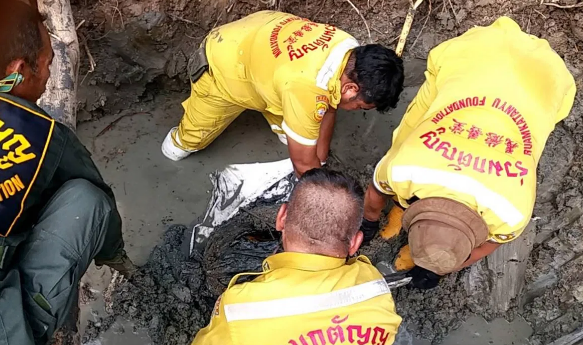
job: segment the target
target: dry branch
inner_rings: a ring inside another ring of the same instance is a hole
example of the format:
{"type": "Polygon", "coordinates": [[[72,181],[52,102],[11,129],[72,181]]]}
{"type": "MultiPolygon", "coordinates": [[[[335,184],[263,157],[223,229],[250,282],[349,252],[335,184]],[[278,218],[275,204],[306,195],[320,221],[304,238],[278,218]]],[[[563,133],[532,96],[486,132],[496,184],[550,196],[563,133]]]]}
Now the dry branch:
{"type": "Polygon", "coordinates": [[[396,55],[401,56],[403,52],[405,44],[411,28],[414,16],[417,9],[421,4],[424,0],[417,0],[416,2],[411,4],[406,17],[396,50],[396,55]]]}
{"type": "Polygon", "coordinates": [[[542,3],[542,5],[551,6],[559,8],[564,9],[576,8],[583,7],[583,2],[581,3],[570,5],[562,5],[554,3],[542,3]]]}

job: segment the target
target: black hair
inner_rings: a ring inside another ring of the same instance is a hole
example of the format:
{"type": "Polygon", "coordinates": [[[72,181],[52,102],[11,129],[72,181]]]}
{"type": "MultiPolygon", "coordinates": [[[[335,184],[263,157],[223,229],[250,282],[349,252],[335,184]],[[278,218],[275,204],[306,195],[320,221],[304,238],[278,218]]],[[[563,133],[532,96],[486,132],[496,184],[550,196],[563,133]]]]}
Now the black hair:
{"type": "Polygon", "coordinates": [[[38,57],[43,47],[43,43],[40,26],[43,20],[37,8],[28,5],[20,1],[12,0],[6,1],[0,1],[0,47],[2,47],[2,54],[0,54],[0,74],[3,74],[10,62],[15,60],[21,58],[35,71],[37,67],[38,57]]]}
{"type": "Polygon", "coordinates": [[[339,172],[323,168],[308,170],[299,180],[290,198],[287,211],[286,226],[288,238],[297,243],[301,243],[315,254],[326,255],[341,255],[346,254],[350,247],[351,240],[357,233],[362,221],[364,205],[364,191],[356,180],[339,172]]]}
{"type": "Polygon", "coordinates": [[[345,175],[344,173],[329,169],[324,167],[325,168],[316,168],[306,171],[299,180],[299,181],[295,188],[305,184],[310,184],[329,187],[335,189],[342,189],[349,193],[354,199],[362,201],[364,200],[364,191],[360,184],[353,178],[345,175]]]}
{"type": "Polygon", "coordinates": [[[403,61],[394,51],[379,44],[368,44],[370,45],[359,46],[353,50],[347,66],[347,76],[353,81],[358,84],[360,88],[359,97],[368,104],[374,104],[378,111],[384,112],[390,108],[395,108],[403,89],[404,75],[403,61]]]}

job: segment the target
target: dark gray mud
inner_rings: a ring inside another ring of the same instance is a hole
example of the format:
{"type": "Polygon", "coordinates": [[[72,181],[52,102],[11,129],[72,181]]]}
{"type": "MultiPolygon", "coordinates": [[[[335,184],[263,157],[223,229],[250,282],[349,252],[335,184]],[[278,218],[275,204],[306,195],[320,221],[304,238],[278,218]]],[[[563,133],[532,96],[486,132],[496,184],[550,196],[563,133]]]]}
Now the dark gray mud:
{"type": "Polygon", "coordinates": [[[546,344],[583,326],[583,217],[583,121],[583,95],[579,92],[572,113],[551,137],[539,167],[539,177],[542,181],[541,187],[547,188],[548,193],[539,193],[534,215],[541,218],[537,223],[537,234],[535,247],[531,255],[526,277],[527,285],[522,299],[518,305],[524,309],[523,315],[533,326],[535,332],[533,344],[546,344]]]}
{"type": "Polygon", "coordinates": [[[187,253],[190,233],[187,227],[180,225],[170,226],[165,234],[163,244],[155,247],[150,256],[146,265],[141,267],[136,275],[129,280],[124,280],[116,287],[113,295],[111,314],[96,321],[90,321],[83,339],[84,343],[96,338],[115,324],[116,318],[121,317],[134,321],[136,328],[146,329],[154,344],[179,345],[189,344],[198,330],[207,324],[216,299],[226,288],[232,277],[238,273],[260,271],[263,259],[279,250],[279,234],[274,227],[278,205],[263,205],[244,210],[214,232],[203,255],[190,258],[187,253]]]}
{"type": "Polygon", "coordinates": [[[171,226],[165,234],[163,244],[155,247],[146,265],[142,266],[132,279],[123,281],[116,288],[112,302],[112,310],[110,315],[95,322],[90,321],[83,340],[84,343],[99,336],[103,332],[111,327],[119,316],[132,320],[138,328],[146,328],[154,344],[184,345],[192,341],[194,334],[207,323],[214,301],[214,296],[210,294],[204,285],[204,276],[202,272],[202,266],[198,261],[187,260],[184,252],[181,247],[186,229],[186,226],[171,226]]]}

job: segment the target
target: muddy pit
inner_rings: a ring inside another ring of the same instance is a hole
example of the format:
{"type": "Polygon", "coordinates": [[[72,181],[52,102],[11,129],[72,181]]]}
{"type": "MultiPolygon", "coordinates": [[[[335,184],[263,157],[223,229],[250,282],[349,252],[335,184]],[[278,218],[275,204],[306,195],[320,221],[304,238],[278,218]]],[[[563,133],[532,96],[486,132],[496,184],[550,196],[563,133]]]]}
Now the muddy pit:
{"type": "MultiPolygon", "coordinates": [[[[502,317],[511,320],[520,315],[534,328],[531,344],[546,344],[583,327],[583,193],[583,98],[579,91],[572,113],[551,135],[539,166],[539,186],[531,231],[507,262],[511,269],[500,269],[500,262],[486,260],[472,268],[445,278],[437,289],[425,292],[404,287],[393,291],[398,310],[413,335],[438,343],[470,315],[477,314],[487,318],[502,317]],[[503,301],[499,296],[506,288],[511,298],[503,301]],[[524,277],[512,275],[525,266],[524,277]],[[499,285],[512,280],[514,284],[505,288],[499,285]]],[[[130,108],[156,103],[163,95],[188,92],[185,69],[188,56],[210,29],[260,9],[277,9],[339,26],[363,41],[370,40],[362,20],[346,0],[292,0],[288,1],[230,0],[201,1],[173,0],[102,0],[97,2],[72,0],[77,22],[85,21],[79,29],[83,50],[78,121],[92,121],[101,117],[124,113],[130,108]],[[94,72],[88,69],[89,53],[96,64],[94,72]]],[[[110,301],[111,314],[90,322],[84,337],[86,343],[111,327],[116,327],[115,318],[121,315],[137,323],[135,327],[147,328],[153,344],[188,344],[198,329],[206,324],[217,294],[237,269],[229,266],[229,259],[186,259],[183,238],[190,227],[172,225],[164,236],[164,241],[153,250],[148,261],[133,280],[118,283],[110,301]]],[[[417,13],[403,57],[410,63],[422,63],[431,48],[443,41],[458,35],[475,25],[487,25],[500,15],[510,15],[530,34],[548,39],[552,47],[564,58],[580,89],[583,79],[583,8],[562,8],[543,4],[538,0],[425,1],[417,13]]],[[[370,39],[394,47],[408,8],[408,0],[351,0],[362,13],[370,27],[370,39]]],[[[261,230],[269,234],[276,206],[261,205],[240,213],[222,228],[210,253],[221,250],[219,245],[236,241],[237,234],[261,230]]],[[[376,240],[361,251],[375,262],[391,259],[399,245],[376,240]]],[[[335,167],[344,170],[366,184],[372,172],[372,165],[356,169],[339,164],[335,167]]],[[[418,73],[407,75],[408,86],[420,85],[424,77],[418,73]]],[[[263,254],[276,250],[271,239],[259,245],[263,254]]],[[[576,5],[576,0],[548,1],[560,6],[576,5]]],[[[261,257],[249,258],[250,266],[260,267],[261,257]]]]}

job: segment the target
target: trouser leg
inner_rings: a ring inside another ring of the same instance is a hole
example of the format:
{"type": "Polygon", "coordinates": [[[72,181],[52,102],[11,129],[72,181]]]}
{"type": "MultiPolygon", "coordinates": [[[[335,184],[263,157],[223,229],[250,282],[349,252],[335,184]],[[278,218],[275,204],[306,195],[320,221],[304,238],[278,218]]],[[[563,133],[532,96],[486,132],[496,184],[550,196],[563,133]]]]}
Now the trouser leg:
{"type": "Polygon", "coordinates": [[[123,241],[121,237],[121,220],[113,201],[100,189],[87,181],[78,179],[67,182],[60,188],[43,210],[39,220],[32,230],[31,234],[19,247],[15,262],[21,275],[23,300],[25,312],[37,344],[43,344],[51,337],[55,329],[61,326],[73,304],[78,303],[77,298],[79,282],[94,258],[99,257],[110,259],[115,256],[123,247],[123,241]]]}
{"type": "Polygon", "coordinates": [[[32,330],[27,320],[23,305],[23,298],[25,293],[22,290],[21,285],[20,272],[16,269],[12,269],[5,273],[3,272],[0,281],[0,345],[33,345],[35,344],[32,330]]]}
{"type": "Polygon", "coordinates": [[[178,127],[172,129],[164,141],[162,147],[162,151],[165,156],[173,160],[179,160],[186,157],[191,153],[204,149],[213,142],[244,109],[231,101],[227,95],[223,95],[218,89],[212,76],[207,72],[195,83],[191,85],[191,95],[183,104],[185,111],[178,127]]]}

